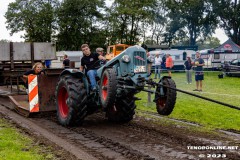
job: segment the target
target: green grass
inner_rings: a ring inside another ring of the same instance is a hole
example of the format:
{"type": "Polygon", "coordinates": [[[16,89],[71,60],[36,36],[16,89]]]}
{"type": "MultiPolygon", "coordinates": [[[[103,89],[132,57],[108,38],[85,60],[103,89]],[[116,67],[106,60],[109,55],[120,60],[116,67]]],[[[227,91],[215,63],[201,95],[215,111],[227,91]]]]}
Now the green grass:
{"type": "MultiPolygon", "coordinates": [[[[218,104],[201,99],[188,95],[183,93],[177,92],[177,99],[176,104],[174,110],[169,117],[172,118],[189,121],[192,122],[197,123],[211,129],[231,129],[235,130],[240,131],[240,111],[218,104]]],[[[236,106],[240,107],[240,78],[236,77],[224,77],[223,79],[219,79],[217,75],[220,74],[217,72],[213,73],[205,73],[203,84],[203,92],[193,92],[192,90],[196,88],[195,86],[194,75],[192,76],[193,80],[193,84],[186,84],[185,73],[173,73],[172,77],[176,84],[177,88],[194,93],[223,102],[236,106]]],[[[154,112],[158,112],[156,110],[155,103],[152,102],[150,103],[147,102],[148,93],[140,92],[137,96],[143,99],[136,102],[138,109],[143,110],[154,112]]],[[[166,73],[161,74],[166,76],[166,73]]],[[[155,97],[152,95],[152,99],[155,97]]],[[[154,75],[151,76],[154,77],[154,75]]]]}
{"type": "Polygon", "coordinates": [[[54,159],[54,155],[50,153],[43,153],[41,147],[36,145],[30,138],[21,133],[9,123],[2,119],[0,119],[0,159],[3,160],[46,160],[46,159],[50,160],[54,159]]]}

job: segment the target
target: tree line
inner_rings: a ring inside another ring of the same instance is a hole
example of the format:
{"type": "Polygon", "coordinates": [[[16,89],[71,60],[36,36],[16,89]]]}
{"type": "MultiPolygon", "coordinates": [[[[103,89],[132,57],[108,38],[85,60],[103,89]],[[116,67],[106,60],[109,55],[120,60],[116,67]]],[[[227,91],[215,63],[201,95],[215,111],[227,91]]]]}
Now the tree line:
{"type": "Polygon", "coordinates": [[[91,47],[95,48],[100,46],[105,47],[112,44],[121,43],[132,45],[142,42],[146,44],[165,44],[170,45],[192,45],[203,44],[208,46],[219,44],[219,40],[212,37],[217,27],[224,29],[225,33],[236,43],[240,46],[240,3],[236,0],[113,0],[111,5],[107,5],[105,0],[17,0],[9,4],[8,9],[5,15],[7,27],[11,35],[21,31],[25,31],[23,37],[26,42],[48,42],[55,41],[57,45],[57,50],[79,50],[82,43],[88,43],[91,47]]]}

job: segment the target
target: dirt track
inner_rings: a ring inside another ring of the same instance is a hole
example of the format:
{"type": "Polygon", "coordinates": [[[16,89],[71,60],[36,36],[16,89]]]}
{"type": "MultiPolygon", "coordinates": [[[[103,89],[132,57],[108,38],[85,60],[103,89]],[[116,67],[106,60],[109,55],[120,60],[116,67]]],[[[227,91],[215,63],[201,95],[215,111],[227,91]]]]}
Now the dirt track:
{"type": "Polygon", "coordinates": [[[98,113],[88,117],[82,126],[67,128],[63,127],[58,124],[54,113],[43,115],[38,115],[33,118],[24,118],[6,107],[10,106],[9,101],[5,98],[0,98],[0,118],[4,117],[12,121],[18,127],[22,129],[29,134],[36,138],[44,144],[53,146],[56,149],[54,153],[58,155],[59,159],[91,159],[89,160],[98,159],[108,160],[113,159],[119,160],[132,159],[142,159],[146,160],[155,159],[171,160],[200,159],[231,159],[236,160],[240,159],[240,149],[234,150],[196,150],[188,149],[188,146],[236,146],[240,147],[240,138],[239,134],[228,135],[219,133],[215,135],[197,132],[196,129],[201,126],[190,125],[183,123],[173,123],[169,125],[164,125],[163,119],[153,115],[154,118],[147,118],[136,116],[133,121],[127,124],[112,124],[106,120],[103,113],[98,113]],[[207,156],[215,156],[219,158],[206,158],[207,156]],[[226,156],[226,158],[221,158],[219,157],[226,156]]]}

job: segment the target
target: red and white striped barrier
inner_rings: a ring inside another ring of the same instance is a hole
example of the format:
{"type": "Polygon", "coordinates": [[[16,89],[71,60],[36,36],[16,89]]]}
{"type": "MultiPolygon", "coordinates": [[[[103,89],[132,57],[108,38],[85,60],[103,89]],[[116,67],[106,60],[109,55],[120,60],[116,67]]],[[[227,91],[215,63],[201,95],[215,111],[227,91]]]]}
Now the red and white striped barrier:
{"type": "Polygon", "coordinates": [[[38,89],[37,75],[28,75],[28,86],[29,92],[28,97],[29,95],[29,111],[32,112],[39,112],[39,104],[38,89]]]}

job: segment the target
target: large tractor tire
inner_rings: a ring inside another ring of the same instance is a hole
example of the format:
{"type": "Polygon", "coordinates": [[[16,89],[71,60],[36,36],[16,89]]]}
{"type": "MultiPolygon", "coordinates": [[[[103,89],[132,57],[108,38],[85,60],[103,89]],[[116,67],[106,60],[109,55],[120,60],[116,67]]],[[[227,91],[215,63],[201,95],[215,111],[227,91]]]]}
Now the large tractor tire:
{"type": "Polygon", "coordinates": [[[128,96],[124,97],[120,98],[122,99],[117,99],[115,103],[115,104],[108,108],[107,107],[106,116],[107,117],[109,121],[119,123],[124,123],[128,122],[132,120],[135,113],[135,107],[136,109],[135,101],[133,97],[134,96],[128,96]]]}
{"type": "Polygon", "coordinates": [[[117,86],[117,78],[115,70],[112,68],[107,68],[103,73],[100,84],[100,98],[103,109],[104,107],[105,109],[113,106],[115,102],[117,86]]]}
{"type": "Polygon", "coordinates": [[[155,99],[157,112],[162,115],[168,115],[172,112],[176,102],[176,94],[177,96],[176,90],[175,90],[168,88],[168,87],[175,88],[176,88],[175,82],[170,78],[166,78],[168,77],[161,79],[161,81],[164,86],[158,86],[156,90],[157,93],[155,95],[155,99]],[[163,94],[160,95],[158,94],[159,92],[163,94]],[[167,87],[165,86],[169,86],[167,87]]]}
{"type": "Polygon", "coordinates": [[[76,78],[70,75],[65,75],[61,77],[57,84],[55,94],[56,98],[57,116],[59,123],[64,126],[68,126],[77,125],[81,124],[87,113],[86,109],[87,93],[83,83],[79,78],[76,78]]]}

